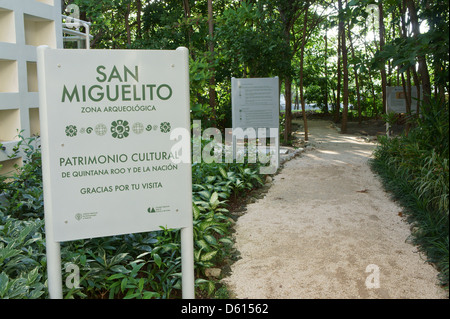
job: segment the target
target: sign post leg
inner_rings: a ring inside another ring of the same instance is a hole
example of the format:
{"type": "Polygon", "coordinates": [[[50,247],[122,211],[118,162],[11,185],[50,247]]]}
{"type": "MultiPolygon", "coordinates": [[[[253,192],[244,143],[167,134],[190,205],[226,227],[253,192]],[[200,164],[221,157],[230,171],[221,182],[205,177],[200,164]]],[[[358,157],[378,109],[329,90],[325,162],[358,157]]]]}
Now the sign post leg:
{"type": "Polygon", "coordinates": [[[181,246],[182,280],[182,299],[195,299],[194,278],[194,264],[193,231],[193,226],[191,225],[187,227],[181,228],[181,246]]]}
{"type": "Polygon", "coordinates": [[[61,258],[60,249],[60,243],[54,241],[52,232],[46,224],[46,249],[47,263],[48,285],[49,297],[52,299],[63,299],[62,284],[61,258]]]}
{"type": "Polygon", "coordinates": [[[52,299],[63,299],[62,286],[61,255],[60,250],[60,243],[54,240],[53,223],[52,212],[51,205],[48,199],[51,195],[50,190],[50,180],[48,172],[49,168],[48,162],[46,159],[47,153],[48,125],[46,117],[42,115],[43,109],[47,110],[46,87],[47,83],[45,73],[45,63],[46,65],[45,55],[49,47],[45,45],[41,45],[37,49],[38,82],[39,86],[40,122],[41,130],[42,152],[43,188],[44,195],[45,213],[44,217],[45,221],[45,233],[46,251],[47,263],[48,285],[49,297],[52,299]]]}

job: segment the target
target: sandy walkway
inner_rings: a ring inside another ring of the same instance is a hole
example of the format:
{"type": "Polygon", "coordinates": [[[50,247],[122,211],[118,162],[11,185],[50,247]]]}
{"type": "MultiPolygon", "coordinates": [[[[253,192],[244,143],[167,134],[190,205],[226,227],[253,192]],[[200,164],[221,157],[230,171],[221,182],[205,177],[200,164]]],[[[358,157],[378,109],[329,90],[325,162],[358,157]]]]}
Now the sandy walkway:
{"type": "Polygon", "coordinates": [[[236,223],[236,247],[242,257],[232,265],[231,274],[223,280],[236,298],[281,298],[285,299],[324,298],[447,298],[447,294],[438,287],[437,272],[408,240],[411,228],[399,215],[402,209],[385,193],[378,178],[371,171],[367,162],[375,146],[355,136],[339,134],[327,121],[308,121],[310,132],[310,141],[315,148],[286,163],[282,171],[274,177],[274,181],[265,198],[247,206],[247,211],[236,223]]]}

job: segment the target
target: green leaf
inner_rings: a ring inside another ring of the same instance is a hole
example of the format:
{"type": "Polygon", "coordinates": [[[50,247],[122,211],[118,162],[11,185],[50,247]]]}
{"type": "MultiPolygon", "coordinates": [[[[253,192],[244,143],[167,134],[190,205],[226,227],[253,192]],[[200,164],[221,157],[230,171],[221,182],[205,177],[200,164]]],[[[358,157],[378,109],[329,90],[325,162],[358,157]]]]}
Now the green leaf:
{"type": "Polygon", "coordinates": [[[136,258],[139,259],[149,254],[152,254],[150,253],[152,252],[148,251],[146,252],[145,252],[137,256],[136,258]]]}
{"type": "Polygon", "coordinates": [[[145,280],[146,279],[142,278],[139,280],[138,287],[139,291],[142,293],[145,282],[145,280]]]}
{"type": "Polygon", "coordinates": [[[200,210],[194,202],[193,205],[193,216],[194,220],[197,220],[199,217],[201,212],[200,211],[200,210]]]}
{"type": "Polygon", "coordinates": [[[208,295],[212,295],[214,293],[215,289],[215,283],[213,281],[209,281],[208,286],[208,295]]]}
{"type": "Polygon", "coordinates": [[[158,254],[154,254],[153,257],[154,260],[158,267],[159,268],[161,268],[162,263],[162,259],[161,258],[158,254]]]}
{"type": "Polygon", "coordinates": [[[123,265],[115,265],[111,267],[110,270],[114,271],[114,272],[126,274],[130,273],[130,270],[126,269],[123,265]]]}
{"type": "Polygon", "coordinates": [[[233,245],[233,241],[231,239],[227,238],[223,238],[219,239],[219,241],[227,245],[233,245]]]}
{"type": "Polygon", "coordinates": [[[214,211],[218,212],[222,212],[227,213],[230,211],[228,209],[224,208],[218,208],[214,211]]]}
{"type": "Polygon", "coordinates": [[[131,293],[131,291],[128,293],[127,293],[126,297],[125,295],[123,299],[132,299],[140,296],[140,293],[139,292],[135,293],[131,293]]]}
{"type": "Polygon", "coordinates": [[[126,275],[123,273],[119,273],[112,275],[107,278],[107,280],[113,280],[122,278],[126,275]]]}
{"type": "Polygon", "coordinates": [[[209,251],[210,250],[210,246],[208,244],[204,239],[199,239],[201,240],[197,240],[196,243],[200,248],[201,250],[205,250],[209,251]]]}
{"type": "Polygon", "coordinates": [[[160,298],[160,294],[156,292],[146,291],[143,294],[143,299],[160,298]]]}
{"type": "Polygon", "coordinates": [[[21,252],[21,251],[17,249],[13,249],[6,247],[7,248],[0,249],[0,264],[4,262],[4,260],[11,258],[20,254],[21,252]]]}
{"type": "Polygon", "coordinates": [[[111,258],[110,263],[112,265],[114,265],[122,262],[128,257],[128,253],[119,253],[111,258]]]}
{"type": "Polygon", "coordinates": [[[227,173],[223,167],[221,166],[219,166],[219,171],[223,178],[227,179],[228,177],[227,173]]]}
{"type": "Polygon", "coordinates": [[[203,222],[199,225],[199,227],[202,231],[206,231],[206,229],[210,228],[210,227],[215,229],[216,231],[218,227],[219,229],[221,225],[220,226],[219,222],[212,220],[208,220],[203,222]]]}
{"type": "Polygon", "coordinates": [[[126,287],[128,283],[128,278],[126,277],[122,279],[121,284],[121,291],[124,292],[126,287]]]}
{"type": "Polygon", "coordinates": [[[9,278],[8,277],[4,272],[0,273],[0,297],[3,298],[4,298],[8,289],[9,278]]]}
{"type": "Polygon", "coordinates": [[[206,183],[210,184],[214,182],[216,180],[216,176],[207,176],[206,181],[206,183]]]}
{"type": "Polygon", "coordinates": [[[219,251],[213,251],[206,253],[201,256],[200,258],[201,262],[202,260],[203,262],[212,260],[218,252],[219,251]]]}
{"type": "Polygon", "coordinates": [[[203,191],[197,192],[197,194],[198,194],[206,200],[209,200],[211,196],[211,193],[209,191],[205,190],[203,191]]]}
{"type": "Polygon", "coordinates": [[[205,242],[207,242],[212,245],[216,245],[217,244],[217,240],[213,237],[215,236],[210,235],[206,235],[202,237],[207,241],[205,242]]]}
{"type": "Polygon", "coordinates": [[[218,205],[219,203],[218,196],[217,192],[214,192],[211,196],[209,202],[212,208],[215,209],[218,205]]]}

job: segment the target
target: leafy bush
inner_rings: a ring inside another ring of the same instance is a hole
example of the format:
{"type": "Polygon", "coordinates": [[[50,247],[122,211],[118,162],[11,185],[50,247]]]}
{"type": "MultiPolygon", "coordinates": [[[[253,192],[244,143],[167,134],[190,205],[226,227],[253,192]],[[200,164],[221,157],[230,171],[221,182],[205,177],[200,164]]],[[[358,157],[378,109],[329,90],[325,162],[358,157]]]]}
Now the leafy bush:
{"type": "Polygon", "coordinates": [[[44,214],[43,207],[43,199],[42,176],[40,147],[35,136],[27,139],[19,134],[20,139],[14,149],[14,153],[10,157],[16,157],[21,149],[24,154],[24,165],[20,167],[16,165],[16,171],[11,179],[5,176],[0,176],[0,194],[4,194],[8,200],[5,207],[0,208],[5,210],[13,216],[20,219],[32,217],[38,217],[43,218],[44,214]]]}
{"type": "Polygon", "coordinates": [[[410,221],[414,223],[417,229],[414,233],[416,243],[420,245],[427,255],[430,262],[436,263],[441,272],[441,280],[443,284],[448,286],[449,278],[449,197],[449,142],[448,103],[443,105],[434,100],[430,105],[423,105],[421,115],[418,119],[415,127],[407,136],[403,135],[396,138],[380,138],[380,145],[374,153],[374,159],[371,166],[381,175],[386,186],[407,210],[410,221]]]}
{"type": "MultiPolygon", "coordinates": [[[[65,298],[180,298],[181,278],[181,251],[179,230],[162,229],[158,231],[65,242],[61,244],[61,256],[63,269],[72,264],[78,266],[81,277],[77,287],[62,286],[65,298]]],[[[34,139],[22,139],[19,143],[29,158],[22,167],[16,167],[17,172],[11,179],[0,175],[0,191],[7,200],[0,207],[0,298],[48,298],[46,284],[47,278],[46,265],[41,164],[41,155],[34,139]]],[[[226,256],[231,247],[229,212],[225,203],[233,196],[237,197],[263,183],[257,173],[258,166],[249,164],[202,164],[193,164],[193,199],[194,251],[197,293],[203,296],[212,296],[216,289],[215,282],[205,278],[205,269],[216,265],[226,256]]],[[[63,272],[63,280],[69,280],[70,273],[63,272]]]]}
{"type": "Polygon", "coordinates": [[[2,209],[0,213],[0,299],[16,298],[27,299],[38,298],[45,295],[46,289],[44,284],[45,262],[45,243],[42,236],[43,228],[43,221],[39,219],[19,220],[5,216],[2,209]]]}

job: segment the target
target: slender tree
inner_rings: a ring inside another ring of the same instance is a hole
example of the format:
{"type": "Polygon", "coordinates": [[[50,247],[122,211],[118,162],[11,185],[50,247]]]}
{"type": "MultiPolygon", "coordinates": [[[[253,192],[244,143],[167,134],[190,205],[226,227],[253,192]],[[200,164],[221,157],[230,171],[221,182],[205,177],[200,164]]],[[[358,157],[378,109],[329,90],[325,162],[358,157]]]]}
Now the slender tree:
{"type": "MultiPolygon", "coordinates": [[[[284,35],[285,40],[288,46],[290,46],[291,40],[291,31],[295,23],[301,14],[302,12],[301,8],[305,1],[294,0],[296,1],[288,0],[278,0],[277,3],[280,16],[283,25],[284,35]]],[[[290,140],[291,136],[291,128],[292,116],[291,112],[292,104],[292,77],[290,73],[284,75],[285,93],[285,121],[284,140],[286,141],[290,140]]],[[[290,63],[296,50],[293,50],[288,58],[289,62],[290,63]]]]}
{"type": "MultiPolygon", "coordinates": [[[[211,57],[210,64],[213,65],[214,53],[214,38],[213,40],[214,32],[213,11],[212,0],[208,0],[208,20],[209,38],[210,36],[209,43],[209,49],[211,57]]],[[[209,101],[212,112],[213,118],[216,119],[216,101],[215,78],[215,72],[214,67],[211,67],[211,77],[209,81],[209,101]]]]}
{"type": "Polygon", "coordinates": [[[328,106],[328,57],[328,21],[326,18],[325,23],[325,34],[324,41],[325,39],[324,58],[324,64],[325,90],[324,102],[325,104],[324,113],[328,114],[329,111],[328,106]]]}
{"type": "Polygon", "coordinates": [[[355,83],[357,98],[358,120],[359,124],[361,124],[362,120],[361,105],[361,96],[360,92],[359,79],[358,70],[357,66],[355,53],[352,40],[352,34],[350,26],[350,23],[348,23],[348,36],[351,53],[352,57],[353,65],[353,69],[354,73],[355,83]]]}
{"type": "MultiPolygon", "coordinates": [[[[378,1],[378,5],[379,39],[379,51],[382,52],[385,45],[385,29],[384,20],[383,5],[381,0],[378,1]]],[[[386,70],[384,60],[380,69],[381,78],[382,94],[382,113],[386,113],[386,103],[387,99],[386,94],[386,88],[387,84],[386,77],[386,70]]]]}
{"type": "Polygon", "coordinates": [[[306,42],[306,35],[308,19],[308,14],[309,4],[307,4],[304,15],[303,19],[303,23],[302,42],[300,50],[300,69],[299,80],[300,98],[301,102],[303,119],[304,123],[304,137],[305,141],[308,141],[308,129],[306,113],[305,108],[305,103],[303,85],[303,76],[304,58],[304,54],[306,42]]]}
{"type": "Polygon", "coordinates": [[[130,14],[131,10],[131,2],[128,2],[126,6],[125,16],[124,18],[126,31],[127,37],[127,44],[128,46],[131,45],[131,29],[129,19],[130,14]]]}
{"type": "MultiPolygon", "coordinates": [[[[303,23],[302,28],[301,37],[296,39],[294,37],[294,51],[295,53],[300,45],[300,57],[299,80],[300,100],[301,100],[303,120],[304,126],[304,131],[305,141],[308,141],[308,128],[307,117],[305,108],[304,79],[304,58],[305,54],[306,46],[313,32],[326,18],[324,14],[325,8],[322,9],[324,10],[320,13],[316,12],[320,6],[315,6],[313,12],[312,7],[313,9],[312,3],[307,2],[302,9],[303,13],[303,23]]],[[[299,32],[292,32],[295,34],[299,34],[299,32]]]]}
{"type": "Polygon", "coordinates": [[[341,35],[342,64],[343,68],[343,109],[341,125],[341,133],[347,133],[347,124],[348,104],[349,96],[348,83],[349,79],[348,74],[348,66],[347,68],[348,60],[347,55],[346,36],[344,20],[344,11],[342,5],[342,0],[338,0],[339,12],[339,27],[341,35]]]}
{"type": "MultiPolygon", "coordinates": [[[[431,96],[431,84],[425,54],[419,52],[417,57],[418,61],[419,74],[421,74],[423,94],[423,100],[424,104],[429,104],[431,96]]],[[[411,22],[412,31],[413,33],[414,39],[418,40],[420,36],[420,27],[417,14],[416,8],[413,0],[406,0],[406,3],[408,10],[411,22]]]]}
{"type": "Polygon", "coordinates": [[[341,54],[342,51],[341,46],[342,29],[340,24],[339,23],[338,30],[338,35],[337,42],[338,40],[337,57],[337,81],[336,86],[337,84],[336,91],[336,103],[334,111],[334,122],[337,123],[340,121],[340,116],[341,94],[341,65],[342,61],[341,54]]]}

